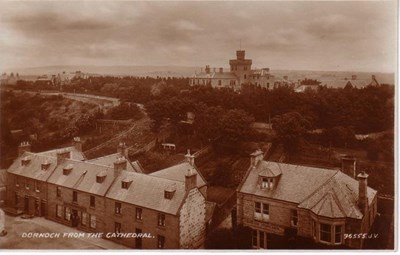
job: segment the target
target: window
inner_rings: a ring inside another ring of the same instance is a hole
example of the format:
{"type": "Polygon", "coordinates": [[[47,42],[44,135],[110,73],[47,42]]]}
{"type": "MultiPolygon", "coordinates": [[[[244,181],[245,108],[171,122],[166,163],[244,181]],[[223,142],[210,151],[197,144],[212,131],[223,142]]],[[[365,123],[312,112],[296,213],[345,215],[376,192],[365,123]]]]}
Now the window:
{"type": "Polygon", "coordinates": [[[77,202],[78,200],[78,195],[76,191],[73,191],[73,202],[77,202]]]}
{"type": "Polygon", "coordinates": [[[163,249],[165,246],[165,237],[160,235],[158,235],[158,246],[156,246],[160,249],[163,249]]]}
{"type": "Polygon", "coordinates": [[[136,219],[138,220],[142,220],[142,209],[140,208],[136,208],[136,219]]]}
{"type": "Polygon", "coordinates": [[[253,230],[252,233],[252,243],[253,247],[258,247],[258,241],[257,230],[253,230]]]}
{"type": "Polygon", "coordinates": [[[296,227],[298,222],[298,211],[294,209],[292,209],[291,212],[291,225],[296,227]]]}
{"type": "Polygon", "coordinates": [[[115,222],[115,233],[118,233],[116,234],[121,233],[121,223],[115,222]]]}
{"type": "Polygon", "coordinates": [[[336,225],[335,228],[335,244],[341,244],[342,242],[342,225],[336,225]]]}
{"type": "Polygon", "coordinates": [[[56,195],[57,197],[61,197],[61,191],[60,187],[57,187],[56,190],[56,195]]]}
{"type": "Polygon", "coordinates": [[[34,187],[36,192],[40,192],[40,187],[39,182],[35,180],[34,183],[34,187]]]}
{"type": "Polygon", "coordinates": [[[90,196],[90,207],[95,207],[95,196],[90,196]]]}
{"type": "Polygon", "coordinates": [[[269,204],[257,202],[255,202],[255,208],[254,217],[256,220],[267,221],[269,220],[269,204]]]}
{"type": "Polygon", "coordinates": [[[68,221],[70,221],[71,216],[71,212],[69,207],[65,207],[64,210],[64,219],[68,221]]]}
{"type": "Polygon", "coordinates": [[[174,192],[168,191],[164,191],[164,198],[167,199],[172,199],[174,192]]]}
{"type": "Polygon", "coordinates": [[[102,183],[105,179],[106,176],[96,176],[96,182],[98,183],[102,183]]]}
{"type": "Polygon", "coordinates": [[[244,75],[244,79],[248,78],[247,77],[245,73],[244,75]]]}
{"type": "Polygon", "coordinates": [[[90,228],[95,229],[96,229],[96,216],[92,215],[90,215],[89,219],[90,217],[90,228]]]}
{"type": "Polygon", "coordinates": [[[56,216],[57,218],[61,218],[62,216],[62,206],[58,205],[56,205],[56,216]]]}
{"type": "Polygon", "coordinates": [[[84,212],[82,212],[81,219],[81,225],[83,226],[87,226],[88,220],[88,213],[84,212]]]}
{"type": "Polygon", "coordinates": [[[262,177],[262,182],[261,187],[264,188],[268,188],[268,178],[264,177],[263,179],[262,177]]]}
{"type": "Polygon", "coordinates": [[[222,85],[222,81],[220,80],[218,80],[218,85],[222,85]]]}
{"type": "Polygon", "coordinates": [[[273,189],[274,185],[274,178],[270,178],[269,181],[269,189],[273,189]]]}
{"type": "Polygon", "coordinates": [[[163,214],[159,213],[158,216],[158,226],[165,226],[165,214],[163,214]]]}
{"type": "Polygon", "coordinates": [[[20,186],[20,180],[18,179],[20,179],[17,175],[15,178],[15,186],[18,187],[20,186]]]}
{"type": "Polygon", "coordinates": [[[25,182],[25,189],[29,190],[30,188],[28,179],[26,179],[25,182]]]}
{"type": "Polygon", "coordinates": [[[115,202],[115,214],[121,214],[121,203],[117,202],[115,202]]]}
{"type": "Polygon", "coordinates": [[[329,242],[330,244],[331,240],[331,225],[321,223],[320,226],[320,240],[325,242],[329,242]]]}
{"type": "Polygon", "coordinates": [[[265,248],[265,233],[262,231],[260,231],[259,234],[259,240],[260,242],[259,247],[261,248],[265,248]]]}
{"type": "Polygon", "coordinates": [[[132,182],[130,181],[131,182],[126,181],[122,181],[121,185],[122,189],[128,189],[130,185],[132,182]]]}

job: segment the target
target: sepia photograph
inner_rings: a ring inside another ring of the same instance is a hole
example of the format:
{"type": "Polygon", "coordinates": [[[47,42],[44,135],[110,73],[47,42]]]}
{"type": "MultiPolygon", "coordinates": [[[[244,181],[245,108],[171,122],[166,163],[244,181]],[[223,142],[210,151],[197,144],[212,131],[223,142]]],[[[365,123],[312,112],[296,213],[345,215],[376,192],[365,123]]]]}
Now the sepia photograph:
{"type": "Polygon", "coordinates": [[[239,252],[260,251],[277,252],[394,251],[398,249],[397,174],[398,34],[398,1],[135,1],[0,1],[0,250],[11,252],[48,251],[108,251],[171,250],[234,251],[239,252]]]}

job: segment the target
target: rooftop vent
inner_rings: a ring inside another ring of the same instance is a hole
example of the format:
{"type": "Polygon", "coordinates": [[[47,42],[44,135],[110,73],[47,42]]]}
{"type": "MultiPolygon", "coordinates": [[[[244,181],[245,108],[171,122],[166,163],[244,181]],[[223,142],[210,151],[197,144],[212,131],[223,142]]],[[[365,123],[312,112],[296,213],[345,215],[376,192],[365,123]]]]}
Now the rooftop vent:
{"type": "Polygon", "coordinates": [[[133,178],[129,177],[127,177],[123,179],[121,183],[121,188],[124,189],[128,189],[132,183],[133,182],[133,178]]]}
{"type": "Polygon", "coordinates": [[[106,171],[101,171],[103,172],[98,173],[96,177],[96,182],[99,183],[103,183],[106,177],[107,176],[106,171]]]}
{"type": "Polygon", "coordinates": [[[27,156],[21,159],[21,165],[24,166],[28,165],[31,160],[31,158],[27,156]]]}
{"type": "Polygon", "coordinates": [[[41,165],[41,170],[45,171],[48,170],[49,167],[51,163],[49,162],[47,161],[49,160],[45,160],[41,165]]]}
{"type": "Polygon", "coordinates": [[[68,164],[63,170],[63,175],[69,175],[71,172],[73,168],[73,165],[72,164],[68,164]]]}

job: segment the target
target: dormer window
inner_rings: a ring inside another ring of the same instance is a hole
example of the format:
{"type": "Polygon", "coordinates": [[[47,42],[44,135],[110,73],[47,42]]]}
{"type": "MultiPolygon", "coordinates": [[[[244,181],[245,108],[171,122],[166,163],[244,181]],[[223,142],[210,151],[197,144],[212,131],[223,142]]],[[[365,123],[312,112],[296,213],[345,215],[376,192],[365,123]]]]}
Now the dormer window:
{"type": "Polygon", "coordinates": [[[167,199],[171,200],[173,197],[175,193],[176,189],[176,185],[175,183],[167,187],[164,191],[164,198],[167,199]]]}
{"type": "Polygon", "coordinates": [[[263,177],[262,180],[261,185],[261,189],[273,189],[275,185],[275,178],[267,177],[263,177]]]}
{"type": "Polygon", "coordinates": [[[49,169],[50,164],[46,159],[46,161],[42,163],[41,168],[41,170],[45,171],[49,169]]]}
{"type": "Polygon", "coordinates": [[[166,199],[170,199],[171,200],[174,194],[174,192],[166,191],[165,189],[164,194],[164,198],[166,199]]]}
{"type": "Polygon", "coordinates": [[[71,172],[73,168],[73,165],[71,164],[67,165],[63,170],[63,175],[69,175],[71,172]]]}
{"type": "Polygon", "coordinates": [[[31,160],[27,155],[26,157],[22,158],[21,161],[21,165],[24,166],[28,165],[31,160]]]}
{"type": "Polygon", "coordinates": [[[128,189],[130,186],[132,182],[132,180],[123,180],[121,183],[122,190],[123,189],[128,189]]]}
{"type": "Polygon", "coordinates": [[[107,172],[105,171],[101,171],[103,172],[98,173],[96,177],[96,181],[97,183],[101,183],[104,182],[105,179],[107,175],[107,172]]]}

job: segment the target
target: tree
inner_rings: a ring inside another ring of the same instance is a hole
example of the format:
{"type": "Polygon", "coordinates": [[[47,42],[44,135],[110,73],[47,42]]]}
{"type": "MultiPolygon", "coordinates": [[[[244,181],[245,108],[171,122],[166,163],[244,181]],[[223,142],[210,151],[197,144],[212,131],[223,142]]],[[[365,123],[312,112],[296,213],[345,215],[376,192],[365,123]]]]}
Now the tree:
{"type": "Polygon", "coordinates": [[[76,128],[78,129],[80,134],[83,134],[90,131],[91,130],[95,127],[95,120],[93,115],[89,114],[82,114],[77,120],[75,123],[76,128]]]}
{"type": "Polygon", "coordinates": [[[296,112],[291,112],[276,116],[272,119],[272,126],[277,136],[278,141],[283,144],[285,151],[290,154],[293,154],[297,152],[299,148],[299,144],[301,140],[304,136],[311,125],[309,120],[303,117],[300,113],[296,112]]]}

